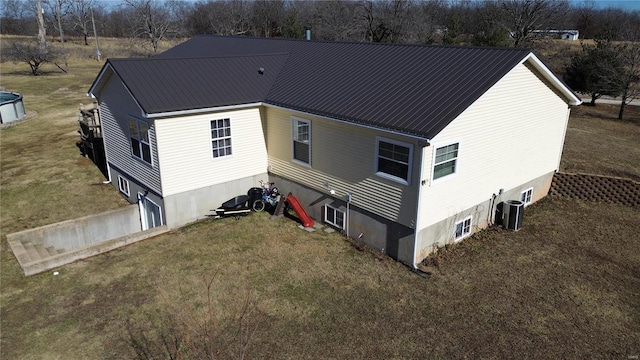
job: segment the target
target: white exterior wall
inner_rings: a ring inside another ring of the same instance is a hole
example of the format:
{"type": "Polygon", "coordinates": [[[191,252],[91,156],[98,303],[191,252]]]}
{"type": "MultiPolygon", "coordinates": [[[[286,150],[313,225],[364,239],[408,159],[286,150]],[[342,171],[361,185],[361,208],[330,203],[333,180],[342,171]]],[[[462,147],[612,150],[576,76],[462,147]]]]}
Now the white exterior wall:
{"type": "MultiPolygon", "coordinates": [[[[372,213],[414,229],[414,224],[418,189],[420,148],[416,140],[347,124],[293,111],[267,107],[267,133],[269,156],[270,173],[301,184],[325,194],[329,194],[329,189],[325,187],[325,183],[337,192],[332,197],[343,200],[348,192],[352,195],[352,204],[372,213]],[[412,171],[409,185],[399,183],[375,174],[377,137],[400,141],[413,146],[412,171]],[[302,165],[292,160],[292,116],[309,121],[311,125],[311,166],[302,165]]],[[[280,188],[281,192],[289,190],[280,188]]]]}
{"type": "Polygon", "coordinates": [[[156,119],[155,124],[157,139],[158,156],[162,181],[162,195],[165,197],[214,185],[266,173],[268,164],[266,147],[259,108],[238,110],[181,117],[156,119]],[[232,155],[214,158],[212,154],[212,145],[210,120],[230,118],[232,143],[232,155]]]}
{"type": "MultiPolygon", "coordinates": [[[[510,72],[432,140],[431,145],[424,149],[423,179],[427,180],[421,191],[418,225],[419,230],[461,213],[490,199],[502,189],[509,190],[557,170],[562,151],[569,110],[566,102],[552,90],[522,63],[510,72]],[[455,142],[459,143],[458,163],[456,173],[436,180],[431,180],[433,159],[436,148],[455,142]]],[[[418,245],[418,251],[428,245],[423,238],[418,245]]],[[[477,211],[486,211],[489,209],[477,209],[477,211]]]]}

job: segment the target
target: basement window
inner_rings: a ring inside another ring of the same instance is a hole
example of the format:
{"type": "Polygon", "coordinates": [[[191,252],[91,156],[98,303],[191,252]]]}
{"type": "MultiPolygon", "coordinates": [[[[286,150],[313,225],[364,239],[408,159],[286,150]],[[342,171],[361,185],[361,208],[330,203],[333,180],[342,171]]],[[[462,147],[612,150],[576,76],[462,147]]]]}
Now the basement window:
{"type": "Polygon", "coordinates": [[[137,158],[151,165],[152,164],[151,155],[151,148],[149,138],[149,127],[147,122],[141,120],[130,118],[129,121],[129,126],[132,155],[137,158]]]}
{"type": "Polygon", "coordinates": [[[473,216],[470,216],[460,221],[455,223],[454,232],[454,241],[459,241],[466,237],[471,233],[472,217],[473,216]]]}
{"type": "Polygon", "coordinates": [[[325,203],[325,223],[329,224],[336,227],[340,229],[344,229],[345,212],[331,206],[325,203]]]}
{"type": "Polygon", "coordinates": [[[533,187],[532,187],[528,189],[522,192],[521,191],[520,200],[525,204],[523,205],[527,205],[531,204],[532,200],[533,187]]]}
{"type": "Polygon", "coordinates": [[[230,120],[231,119],[227,118],[226,119],[212,120],[210,124],[211,128],[212,150],[213,158],[215,158],[232,155],[230,120]]]}
{"type": "Polygon", "coordinates": [[[122,177],[118,175],[118,185],[120,192],[127,196],[128,198],[130,195],[130,189],[128,180],[127,180],[122,177]]]}

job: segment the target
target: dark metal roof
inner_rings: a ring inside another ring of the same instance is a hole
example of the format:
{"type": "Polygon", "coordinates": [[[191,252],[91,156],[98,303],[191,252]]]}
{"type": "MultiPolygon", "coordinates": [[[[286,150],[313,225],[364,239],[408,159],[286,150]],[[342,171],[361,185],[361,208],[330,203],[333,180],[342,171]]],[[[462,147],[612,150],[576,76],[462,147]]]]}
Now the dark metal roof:
{"type": "Polygon", "coordinates": [[[119,59],[109,60],[108,63],[118,75],[146,113],[154,113],[207,108],[256,102],[262,102],[287,58],[287,54],[274,54],[270,55],[194,58],[166,59],[153,58],[139,59],[119,59]]]}
{"type": "Polygon", "coordinates": [[[382,128],[431,139],[512,69],[531,53],[526,49],[435,46],[331,42],[243,37],[198,36],[150,59],[140,60],[110,60],[115,70],[148,113],[172,111],[264,101],[266,103],[356,123],[382,128]],[[258,76],[257,67],[267,68],[264,76],[258,76]]]}

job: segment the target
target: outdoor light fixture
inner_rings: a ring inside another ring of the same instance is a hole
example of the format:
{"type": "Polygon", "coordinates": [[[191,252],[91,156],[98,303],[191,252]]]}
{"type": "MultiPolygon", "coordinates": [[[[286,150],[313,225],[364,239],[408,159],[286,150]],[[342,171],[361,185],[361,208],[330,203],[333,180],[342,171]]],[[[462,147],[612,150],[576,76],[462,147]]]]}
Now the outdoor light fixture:
{"type": "Polygon", "coordinates": [[[332,188],[328,182],[323,183],[324,187],[328,189],[331,195],[335,195],[336,193],[335,189],[332,188]]]}

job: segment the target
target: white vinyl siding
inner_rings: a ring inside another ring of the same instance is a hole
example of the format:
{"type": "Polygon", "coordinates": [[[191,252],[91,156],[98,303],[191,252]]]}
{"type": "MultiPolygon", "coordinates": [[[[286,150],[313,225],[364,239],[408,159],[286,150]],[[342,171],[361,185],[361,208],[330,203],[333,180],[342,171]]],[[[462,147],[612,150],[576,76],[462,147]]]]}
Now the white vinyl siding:
{"type": "Polygon", "coordinates": [[[125,173],[146,188],[157,193],[161,193],[160,178],[156,145],[156,130],[153,120],[145,121],[148,126],[148,138],[151,166],[133,155],[131,142],[129,121],[132,117],[143,120],[137,116],[142,112],[129,93],[120,81],[117,76],[111,76],[101,92],[100,113],[105,148],[108,163],[125,173]]]}
{"type": "Polygon", "coordinates": [[[163,195],[166,196],[247,177],[266,173],[268,164],[266,148],[259,108],[254,108],[210,114],[205,114],[182,117],[159,119],[155,120],[158,136],[158,157],[161,162],[162,184],[163,195]],[[211,120],[228,119],[231,126],[230,141],[233,146],[233,156],[213,157],[212,152],[211,120]]]}
{"type": "MultiPolygon", "coordinates": [[[[353,205],[408,226],[414,226],[417,194],[417,176],[415,171],[411,172],[410,186],[375,175],[375,150],[380,132],[334,121],[324,118],[268,106],[266,112],[268,120],[267,131],[267,143],[269,151],[269,168],[271,173],[320,191],[329,192],[324,184],[328,183],[336,192],[335,197],[344,197],[348,191],[353,195],[353,205]],[[308,119],[312,124],[312,168],[293,161],[291,139],[292,116],[308,119]]],[[[416,148],[416,144],[401,137],[383,136],[394,140],[410,144],[416,148]]],[[[414,165],[418,161],[414,150],[411,161],[414,165]]]]}
{"type": "Polygon", "coordinates": [[[557,170],[559,156],[562,152],[564,131],[567,121],[569,109],[566,103],[525,65],[517,66],[436,136],[431,141],[432,145],[425,148],[422,174],[430,174],[434,167],[435,152],[439,145],[459,143],[457,158],[465,163],[456,168],[455,177],[448,176],[446,181],[431,180],[426,182],[422,189],[418,229],[437,223],[488,200],[501,189],[508,190],[514,189],[528,182],[557,170]]]}

